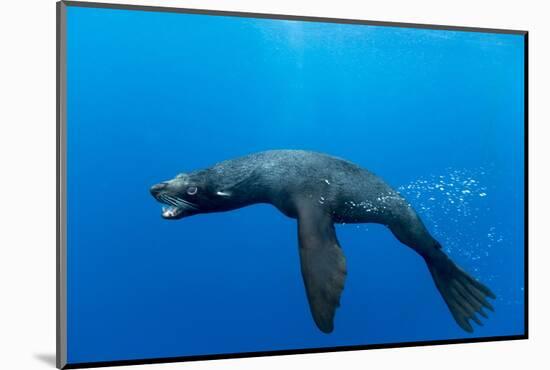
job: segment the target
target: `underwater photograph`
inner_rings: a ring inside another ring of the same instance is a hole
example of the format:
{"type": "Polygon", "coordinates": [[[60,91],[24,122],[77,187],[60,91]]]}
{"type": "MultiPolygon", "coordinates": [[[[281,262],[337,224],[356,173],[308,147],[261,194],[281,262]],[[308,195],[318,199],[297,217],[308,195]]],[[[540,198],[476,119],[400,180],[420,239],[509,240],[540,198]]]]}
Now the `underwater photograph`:
{"type": "Polygon", "coordinates": [[[525,296],[525,35],[517,33],[411,27],[232,15],[66,6],[66,17],[66,240],[66,356],[69,364],[292,351],[329,350],[520,337],[526,335],[525,296]]]}

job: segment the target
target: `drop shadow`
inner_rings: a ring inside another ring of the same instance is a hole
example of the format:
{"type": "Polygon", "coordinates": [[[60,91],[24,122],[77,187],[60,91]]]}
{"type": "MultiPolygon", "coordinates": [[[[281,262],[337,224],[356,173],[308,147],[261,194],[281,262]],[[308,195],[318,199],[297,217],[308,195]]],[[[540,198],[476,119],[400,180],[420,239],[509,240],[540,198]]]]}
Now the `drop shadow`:
{"type": "Polygon", "coordinates": [[[35,358],[43,363],[53,367],[56,367],[56,356],[55,354],[47,353],[45,354],[34,354],[34,356],[35,358]]]}

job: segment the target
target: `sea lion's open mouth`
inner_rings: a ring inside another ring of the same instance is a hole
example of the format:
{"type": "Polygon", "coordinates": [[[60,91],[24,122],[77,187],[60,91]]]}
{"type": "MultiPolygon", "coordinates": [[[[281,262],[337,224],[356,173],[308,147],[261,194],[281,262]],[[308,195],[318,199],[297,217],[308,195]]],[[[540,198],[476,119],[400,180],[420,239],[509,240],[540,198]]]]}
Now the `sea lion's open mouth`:
{"type": "Polygon", "coordinates": [[[162,217],[166,219],[171,219],[178,218],[182,215],[183,211],[183,209],[178,207],[171,206],[165,207],[167,206],[163,206],[162,209],[162,217]]]}
{"type": "Polygon", "coordinates": [[[198,209],[195,205],[189,202],[178,197],[165,194],[160,194],[155,198],[166,205],[162,207],[162,217],[166,219],[178,219],[190,214],[196,213],[198,209]]]}

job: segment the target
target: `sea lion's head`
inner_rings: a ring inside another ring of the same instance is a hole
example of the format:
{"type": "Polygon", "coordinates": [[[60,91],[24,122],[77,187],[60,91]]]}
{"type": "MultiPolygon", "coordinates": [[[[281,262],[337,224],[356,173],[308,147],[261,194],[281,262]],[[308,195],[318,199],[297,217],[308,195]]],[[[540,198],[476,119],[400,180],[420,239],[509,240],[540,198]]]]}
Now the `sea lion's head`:
{"type": "Polygon", "coordinates": [[[153,185],[149,190],[155,199],[164,205],[162,208],[162,217],[166,219],[178,219],[202,213],[217,212],[231,209],[231,194],[216,186],[211,178],[211,174],[207,171],[199,171],[190,173],[182,173],[170,180],[153,185]]]}

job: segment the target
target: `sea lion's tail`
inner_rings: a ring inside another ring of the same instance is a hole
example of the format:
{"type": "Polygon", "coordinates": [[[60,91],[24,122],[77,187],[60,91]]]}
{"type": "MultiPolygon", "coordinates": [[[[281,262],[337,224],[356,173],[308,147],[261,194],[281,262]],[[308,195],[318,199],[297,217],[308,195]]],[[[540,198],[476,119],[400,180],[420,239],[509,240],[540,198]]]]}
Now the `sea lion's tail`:
{"type": "Polygon", "coordinates": [[[495,295],[484,285],[473,278],[459,267],[448,257],[442,251],[438,249],[425,258],[427,265],[437,287],[450,311],[458,325],[467,332],[472,332],[473,328],[469,322],[470,318],[479,325],[483,325],[475,313],[478,313],[487,319],[487,316],[482,307],[484,307],[494,312],[492,305],[485,299],[488,297],[495,299],[495,295]]]}

